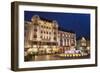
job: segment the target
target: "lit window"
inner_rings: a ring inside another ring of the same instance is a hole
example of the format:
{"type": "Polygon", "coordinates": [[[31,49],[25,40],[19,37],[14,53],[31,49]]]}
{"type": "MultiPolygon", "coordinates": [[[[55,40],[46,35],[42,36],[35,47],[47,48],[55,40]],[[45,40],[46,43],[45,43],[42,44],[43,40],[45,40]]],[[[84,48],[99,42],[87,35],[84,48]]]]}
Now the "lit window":
{"type": "Polygon", "coordinates": [[[68,37],[67,33],[66,36],[67,37],[68,37]]]}

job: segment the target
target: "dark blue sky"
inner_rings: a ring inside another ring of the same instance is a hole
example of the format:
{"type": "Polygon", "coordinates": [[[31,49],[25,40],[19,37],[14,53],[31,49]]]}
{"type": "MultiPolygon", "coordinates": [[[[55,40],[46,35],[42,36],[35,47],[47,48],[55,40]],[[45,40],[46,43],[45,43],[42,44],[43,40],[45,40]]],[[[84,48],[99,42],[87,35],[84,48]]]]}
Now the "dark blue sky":
{"type": "Polygon", "coordinates": [[[26,21],[30,21],[32,16],[35,15],[39,15],[41,17],[52,20],[56,20],[58,23],[58,25],[64,29],[71,30],[75,32],[78,39],[78,37],[80,37],[85,36],[83,37],[90,38],[90,14],[84,14],[80,13],[82,14],[76,13],[65,13],[51,12],[43,12],[29,11],[24,11],[24,17],[25,15],[24,20],[26,21]]]}

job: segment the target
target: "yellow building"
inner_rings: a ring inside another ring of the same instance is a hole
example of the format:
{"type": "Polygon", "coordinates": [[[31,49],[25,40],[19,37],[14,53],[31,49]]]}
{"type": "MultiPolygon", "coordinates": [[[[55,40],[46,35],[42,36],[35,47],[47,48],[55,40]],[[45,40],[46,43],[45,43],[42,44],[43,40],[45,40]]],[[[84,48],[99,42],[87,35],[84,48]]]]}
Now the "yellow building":
{"type": "Polygon", "coordinates": [[[69,49],[74,46],[75,48],[76,42],[76,34],[74,33],[62,31],[58,30],[58,25],[57,21],[53,20],[49,20],[38,16],[39,15],[34,15],[31,19],[31,21],[25,21],[25,25],[24,29],[25,33],[24,32],[25,39],[24,37],[25,44],[24,42],[25,51],[31,52],[29,51],[31,50],[33,52],[40,54],[46,54],[61,53],[60,49],[61,51],[61,48],[69,47],[67,48],[66,49],[70,48],[69,49]],[[60,40],[62,37],[63,41],[61,42],[60,40]],[[66,43],[65,41],[66,39],[66,43]],[[61,45],[62,44],[64,45],[61,45]]]}
{"type": "Polygon", "coordinates": [[[28,47],[36,51],[41,54],[49,53],[53,53],[53,50],[56,50],[57,46],[57,42],[58,30],[58,26],[57,22],[53,20],[54,21],[46,19],[42,18],[40,18],[40,17],[36,15],[32,17],[31,22],[26,22],[25,25],[25,32],[26,30],[25,37],[25,48],[29,49],[28,48],[28,47]]]}

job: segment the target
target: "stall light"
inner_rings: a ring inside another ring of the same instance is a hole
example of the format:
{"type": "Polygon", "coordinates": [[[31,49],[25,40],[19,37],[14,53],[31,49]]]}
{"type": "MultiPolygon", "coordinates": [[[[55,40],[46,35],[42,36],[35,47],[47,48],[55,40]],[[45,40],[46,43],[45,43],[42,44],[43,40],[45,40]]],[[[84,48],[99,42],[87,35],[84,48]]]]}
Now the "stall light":
{"type": "Polygon", "coordinates": [[[37,47],[37,45],[33,45],[33,47],[37,47]]]}
{"type": "Polygon", "coordinates": [[[32,52],[38,52],[38,49],[36,48],[32,48],[32,52]]]}
{"type": "Polygon", "coordinates": [[[45,45],[44,48],[47,48],[49,46],[45,45]]]}
{"type": "Polygon", "coordinates": [[[29,48],[27,52],[28,54],[32,54],[32,48],[29,48]]]}
{"type": "Polygon", "coordinates": [[[73,57],[75,57],[75,54],[73,54],[73,57]]]}

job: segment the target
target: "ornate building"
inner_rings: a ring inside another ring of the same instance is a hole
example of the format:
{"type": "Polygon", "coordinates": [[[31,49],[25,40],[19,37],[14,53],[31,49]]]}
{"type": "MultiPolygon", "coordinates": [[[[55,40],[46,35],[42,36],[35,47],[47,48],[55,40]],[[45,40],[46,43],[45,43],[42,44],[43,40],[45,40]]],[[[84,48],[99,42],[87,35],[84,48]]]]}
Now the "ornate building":
{"type": "Polygon", "coordinates": [[[25,44],[24,42],[25,51],[34,52],[40,54],[46,54],[61,53],[65,51],[65,50],[69,50],[76,46],[76,34],[71,32],[67,32],[59,30],[58,27],[59,27],[57,21],[53,20],[44,19],[44,18],[37,16],[39,15],[34,15],[31,20],[32,21],[25,21],[24,33],[25,39],[24,37],[25,44]],[[64,49],[63,50],[63,51],[60,50],[64,49]]]}
{"type": "Polygon", "coordinates": [[[63,54],[65,51],[75,49],[76,45],[76,34],[74,32],[68,31],[63,31],[59,30],[59,31],[58,35],[59,33],[58,40],[58,44],[60,45],[57,45],[61,48],[59,49],[62,49],[63,54]]]}
{"type": "Polygon", "coordinates": [[[79,49],[80,50],[82,55],[86,54],[87,55],[88,54],[89,56],[90,52],[90,40],[85,38],[86,37],[82,37],[78,39],[77,42],[77,49],[79,49]]]}

